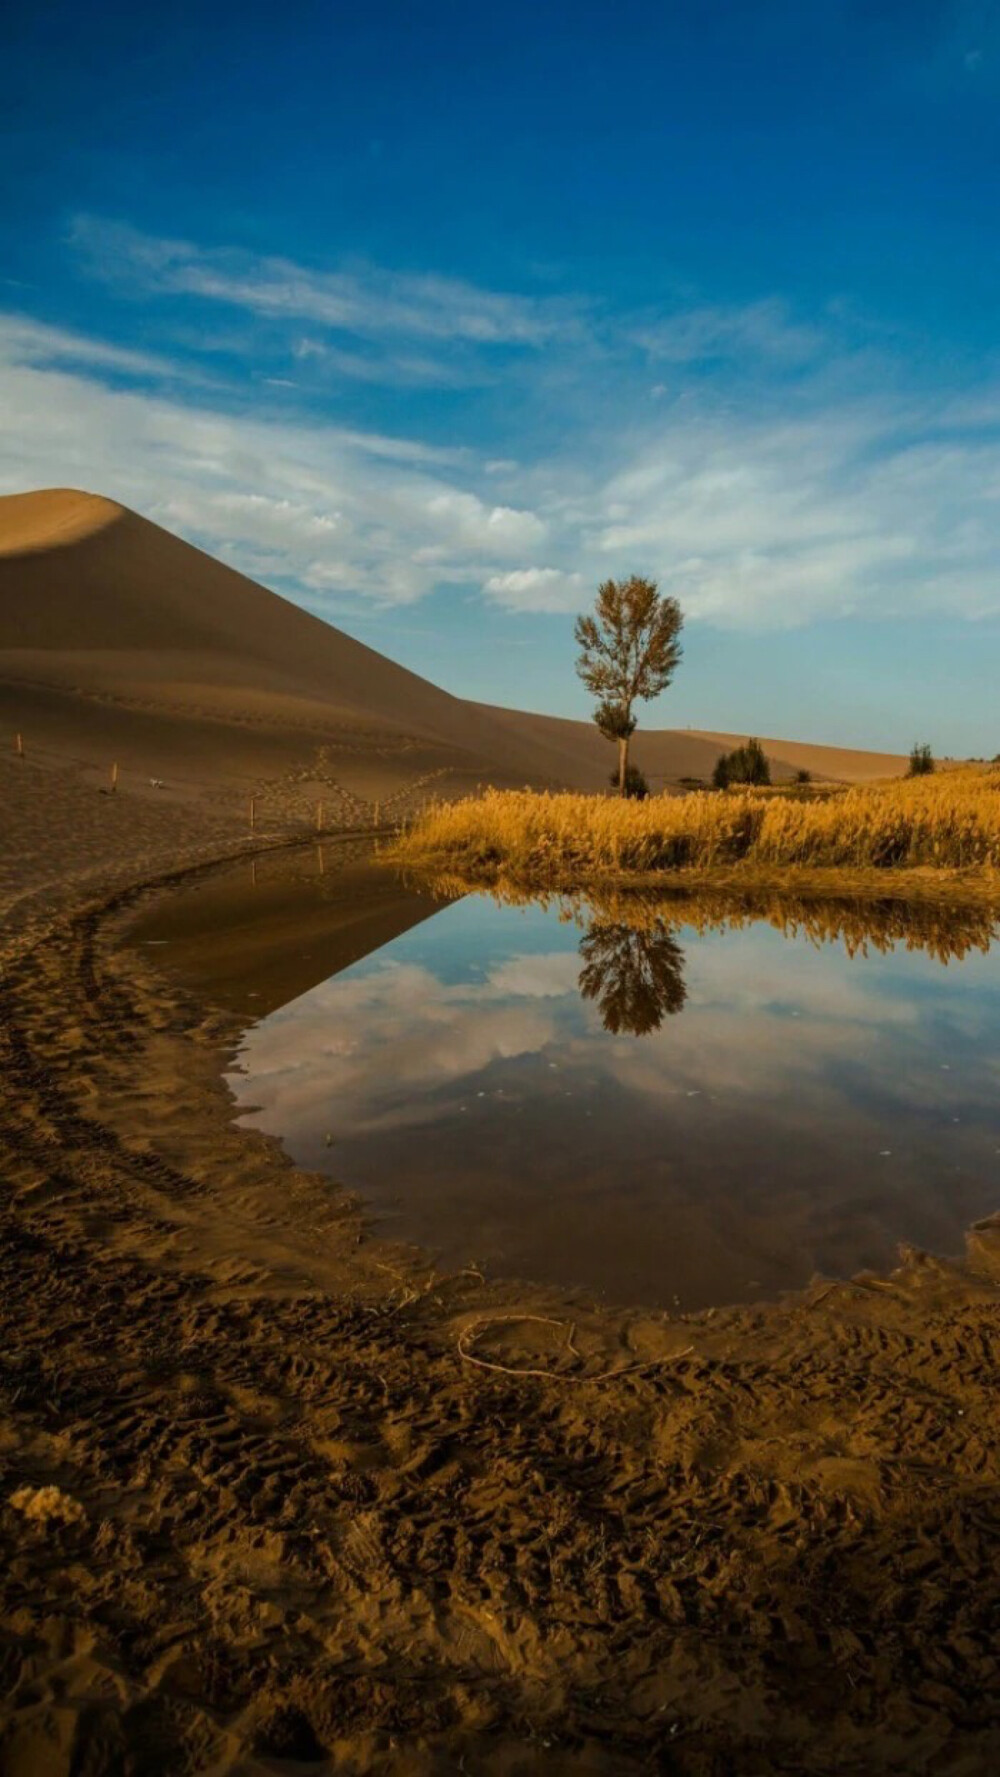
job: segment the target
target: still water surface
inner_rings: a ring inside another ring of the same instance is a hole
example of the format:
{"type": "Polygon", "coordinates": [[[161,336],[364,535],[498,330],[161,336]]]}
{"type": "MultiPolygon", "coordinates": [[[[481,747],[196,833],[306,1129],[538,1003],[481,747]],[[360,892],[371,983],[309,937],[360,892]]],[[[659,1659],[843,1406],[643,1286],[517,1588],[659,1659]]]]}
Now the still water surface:
{"type": "MultiPolygon", "coordinates": [[[[248,1022],[230,1083],[243,1121],[280,1137],[292,1158],[358,1190],[387,1235],[422,1245],[447,1265],[477,1262],[487,1272],[576,1285],[621,1300],[687,1308],[768,1297],[812,1278],[893,1264],[901,1240],[956,1253],[969,1222],[1000,1207],[1000,952],[975,949],[944,963],[919,944],[849,956],[843,940],[784,934],[766,922],[709,930],[679,902],[635,931],[621,919],[471,896],[451,903],[413,892],[370,865],[338,886],[335,918],[328,885],[300,870],[278,913],[256,913],[269,888],[239,877],[227,978],[248,1022]],[[253,1017],[254,954],[267,987],[262,1016],[253,1017]],[[358,906],[351,944],[343,951],[343,918],[358,906]],[[274,973],[277,929],[286,966],[274,973]],[[335,924],[342,949],[329,951],[335,924]]],[[[165,911],[137,937],[192,967],[191,914],[185,942],[165,911]]]]}

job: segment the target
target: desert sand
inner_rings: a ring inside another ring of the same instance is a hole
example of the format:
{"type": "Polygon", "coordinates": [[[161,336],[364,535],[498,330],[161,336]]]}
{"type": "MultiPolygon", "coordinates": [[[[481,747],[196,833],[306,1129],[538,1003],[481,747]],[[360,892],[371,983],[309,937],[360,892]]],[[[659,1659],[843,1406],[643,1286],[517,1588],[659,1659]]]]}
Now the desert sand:
{"type": "MultiPolygon", "coordinates": [[[[151,1772],[624,1773],[981,1773],[1000,1761],[1000,1441],[995,1408],[1000,1348],[1000,1224],[971,1229],[964,1262],[908,1251],[892,1275],[821,1284],[781,1303],[671,1318],[433,1268],[374,1237],[358,1202],[289,1164],[276,1143],[236,1129],[222,1075],[237,1035],[220,954],[218,996],[199,999],[122,941],[128,921],[179,873],[282,842],[307,818],[316,783],[343,789],[328,850],[332,966],[359,942],[333,884],[366,840],[372,801],[475,781],[513,715],[473,711],[372,656],[373,705],[355,716],[364,652],[333,633],[325,687],[311,619],[301,633],[309,676],[274,644],[255,660],[226,639],[215,660],[198,606],[166,660],[152,596],[147,631],[114,592],[118,541],[152,561],[164,549],[163,600],[182,582],[187,549],[132,519],[45,497],[54,520],[46,542],[22,502],[0,589],[5,710],[23,716],[27,754],[1,753],[0,1202],[0,1777],[134,1777],[151,1772]],[[86,597],[117,615],[107,631],[72,614],[86,597]],[[250,835],[244,796],[259,790],[268,818],[250,835]],[[107,795],[106,752],[121,748],[120,788],[107,795]]],[[[392,882],[365,918],[406,919],[392,882]]]]}

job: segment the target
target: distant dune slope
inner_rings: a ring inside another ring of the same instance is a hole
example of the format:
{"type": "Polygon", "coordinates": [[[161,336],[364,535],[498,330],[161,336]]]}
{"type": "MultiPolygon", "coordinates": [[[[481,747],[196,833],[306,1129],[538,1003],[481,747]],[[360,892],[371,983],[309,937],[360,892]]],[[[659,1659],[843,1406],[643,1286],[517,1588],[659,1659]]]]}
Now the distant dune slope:
{"type": "MultiPolygon", "coordinates": [[[[406,756],[395,772],[453,768],[461,777],[595,789],[606,783],[613,756],[592,725],[467,702],[444,691],[142,517],[102,497],[73,490],[48,490],[0,498],[0,706],[9,725],[30,723],[56,743],[86,758],[88,747],[126,749],[131,732],[141,761],[169,759],[177,749],[204,762],[205,771],[285,769],[323,744],[341,752],[345,770],[378,796],[382,758],[406,756]]],[[[709,775],[718,753],[742,736],[641,730],[635,755],[656,785],[709,775]]],[[[856,779],[901,770],[902,761],[889,756],[768,741],[780,775],[803,765],[818,774],[856,779]]]]}
{"type": "MultiPolygon", "coordinates": [[[[632,745],[632,756],[656,789],[688,779],[708,781],[719,755],[747,741],[748,734],[687,730],[663,730],[639,727],[632,745]]],[[[596,784],[607,784],[617,755],[591,723],[482,706],[484,713],[516,735],[535,741],[548,758],[565,762],[568,770],[570,761],[585,761],[596,784]]],[[[775,782],[790,779],[798,770],[806,769],[818,779],[858,782],[902,774],[908,761],[900,755],[839,748],[759,736],[769,757],[775,782]]]]}

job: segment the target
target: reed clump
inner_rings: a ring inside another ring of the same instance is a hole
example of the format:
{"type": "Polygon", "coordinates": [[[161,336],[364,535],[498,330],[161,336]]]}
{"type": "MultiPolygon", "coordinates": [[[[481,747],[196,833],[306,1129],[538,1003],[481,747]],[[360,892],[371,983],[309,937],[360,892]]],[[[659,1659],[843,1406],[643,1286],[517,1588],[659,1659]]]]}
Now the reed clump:
{"type": "Polygon", "coordinates": [[[781,796],[750,789],[657,796],[643,802],[597,796],[491,790],[480,798],[440,805],[424,815],[394,849],[394,862],[453,871],[485,883],[502,877],[532,884],[579,884],[592,879],[745,866],[770,871],[787,868],[881,871],[920,868],[988,873],[1000,869],[1000,771],[969,768],[936,775],[850,788],[820,798],[781,796]]]}

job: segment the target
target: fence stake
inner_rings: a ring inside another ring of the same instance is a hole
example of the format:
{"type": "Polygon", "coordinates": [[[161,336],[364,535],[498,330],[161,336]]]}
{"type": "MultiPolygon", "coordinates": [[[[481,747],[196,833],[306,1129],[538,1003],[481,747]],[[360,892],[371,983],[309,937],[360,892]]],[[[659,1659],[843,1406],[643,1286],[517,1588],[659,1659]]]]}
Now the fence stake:
{"type": "Polygon", "coordinates": [[[317,805],[316,824],[317,833],[322,831],[323,823],[323,804],[321,800],[317,805]]]}
{"type": "Polygon", "coordinates": [[[18,757],[24,758],[24,747],[21,732],[17,732],[15,740],[15,751],[18,757]]]}
{"type": "Polygon", "coordinates": [[[255,798],[251,796],[249,804],[249,818],[251,831],[255,830],[256,819],[255,814],[255,798]]]}
{"type": "Polygon", "coordinates": [[[116,792],[117,788],[119,768],[117,761],[111,766],[110,788],[112,793],[116,792]]]}

